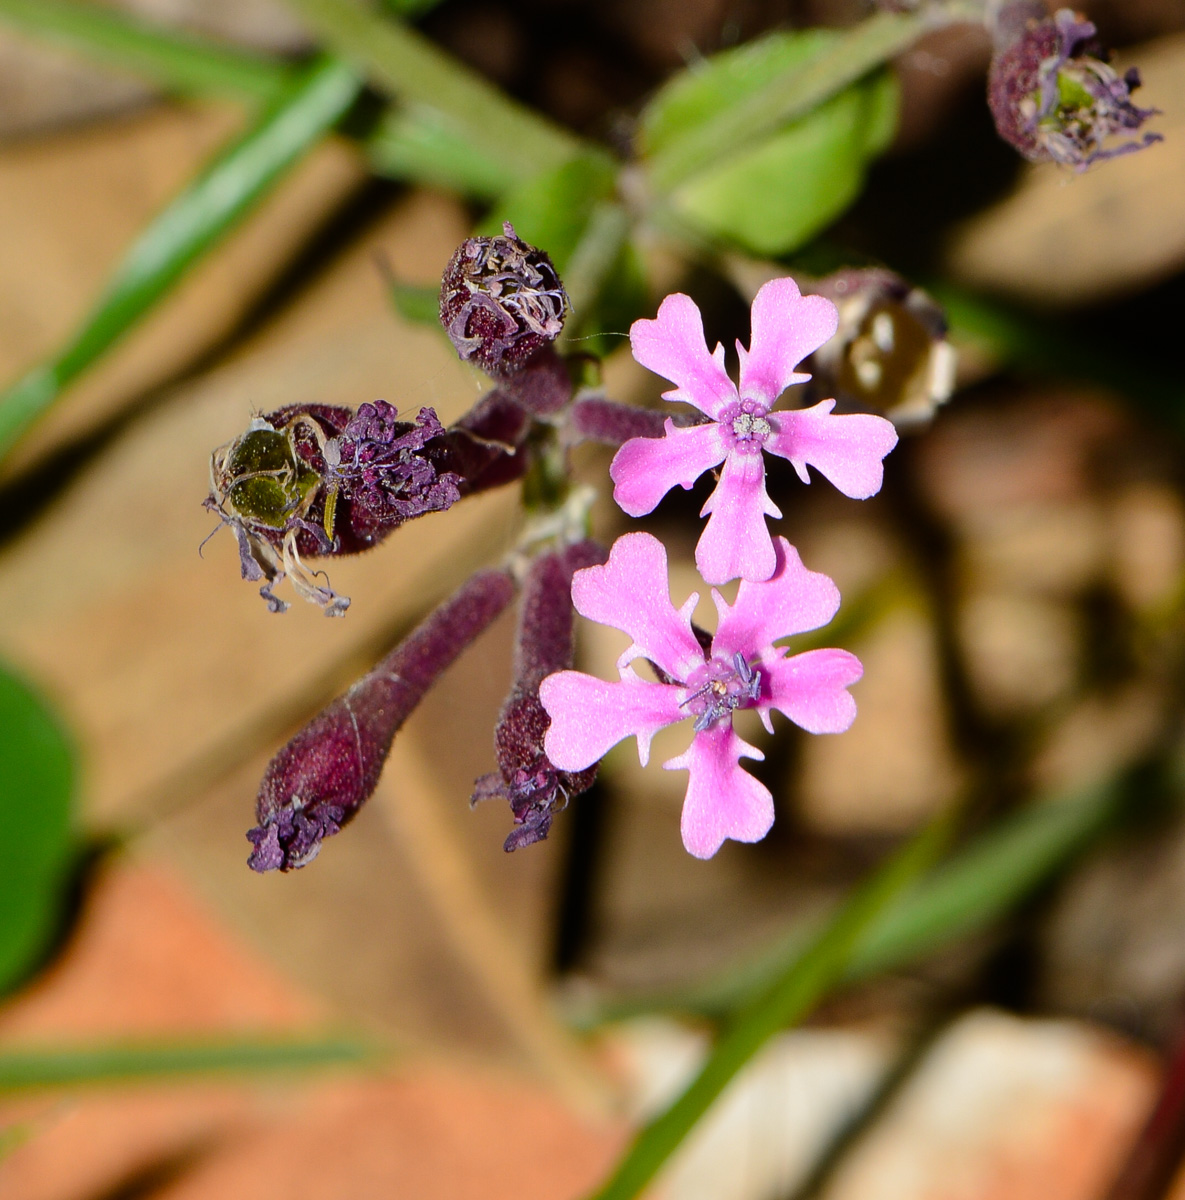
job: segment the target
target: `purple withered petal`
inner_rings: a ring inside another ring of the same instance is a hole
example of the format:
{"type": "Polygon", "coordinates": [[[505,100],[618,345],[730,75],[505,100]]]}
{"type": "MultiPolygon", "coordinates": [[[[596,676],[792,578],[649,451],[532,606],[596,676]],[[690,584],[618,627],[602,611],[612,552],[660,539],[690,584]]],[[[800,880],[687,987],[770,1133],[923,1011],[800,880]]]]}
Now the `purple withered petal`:
{"type": "Polygon", "coordinates": [[[771,280],[762,286],[753,301],[751,313],[751,338],[748,352],[738,340],[737,348],[740,359],[739,393],[742,398],[760,400],[768,409],[788,386],[807,381],[811,375],[796,370],[799,364],[836,334],[838,315],[835,305],[824,297],[817,295],[802,297],[796,281],[787,277],[771,280]]]}
{"type": "Polygon", "coordinates": [[[711,650],[713,656],[728,659],[738,653],[749,655],[763,651],[782,638],[822,627],[832,619],[839,607],[840,597],[837,587],[828,576],[805,568],[795,547],[781,536],[774,540],[777,566],[771,578],[763,583],[741,582],[734,603],[730,605],[713,589],[713,599],[720,617],[711,650]]]}
{"type": "Polygon", "coordinates": [[[814,467],[845,495],[855,499],[865,499],[879,491],[883,481],[883,459],[897,443],[899,437],[890,421],[870,414],[832,415],[835,400],[826,400],[808,409],[775,412],[769,418],[776,429],[764,445],[767,450],[789,460],[803,481],[809,483],[808,466],[814,467]]]}
{"type": "Polygon", "coordinates": [[[836,649],[821,649],[781,658],[772,655],[762,660],[761,668],[767,682],[759,708],[766,719],[770,708],[776,708],[802,728],[814,734],[843,732],[851,726],[856,714],[856,703],[846,689],[862,677],[863,669],[858,659],[847,651],[836,649]]]}
{"type": "Polygon", "coordinates": [[[726,458],[717,487],[705,503],[700,515],[710,515],[696,548],[696,565],[707,583],[721,584],[738,577],[753,580],[767,580],[775,570],[776,558],[772,540],[764,519],[766,515],[780,517],[781,513],[768,496],[765,486],[765,468],[761,454],[733,452],[726,458]]]}
{"type": "Polygon", "coordinates": [[[684,847],[696,858],[712,858],[726,839],[747,842],[758,842],[767,834],[774,820],[773,797],[766,787],[739,766],[740,757],[762,760],[764,755],[739,737],[728,722],[696,733],[687,752],[662,764],[666,770],[686,769],[690,774],[681,817],[681,830],[684,847]]]}
{"type": "Polygon", "coordinates": [[[371,671],[306,725],[271,761],[261,784],[256,809],[258,826],[247,834],[255,848],[247,862],[256,871],[295,869],[315,858],[324,838],[334,834],[353,817],[375,788],[394,735],[438,677],[511,601],[514,590],[510,577],[502,571],[480,571],[440,606],[371,671]]]}
{"type": "Polygon", "coordinates": [[[614,482],[614,501],[629,515],[637,517],[652,511],[667,492],[677,485],[689,490],[702,474],[725,460],[728,450],[719,425],[713,422],[681,428],[668,419],[665,424],[664,436],[657,438],[644,437],[632,439],[620,447],[610,466],[610,475],[614,482]]]}
{"type": "Polygon", "coordinates": [[[667,556],[664,546],[650,534],[639,532],[621,536],[614,544],[606,564],[577,572],[573,578],[572,601],[577,611],[587,618],[623,631],[633,639],[633,644],[618,660],[622,668],[636,657],[647,657],[674,678],[683,679],[703,661],[703,653],[691,629],[690,614],[699,598],[694,594],[680,611],[674,608],[669,595],[667,556]]]}
{"type": "Polygon", "coordinates": [[[708,353],[699,309],[687,295],[676,293],[667,296],[661,303],[656,318],[635,321],[631,327],[630,338],[635,359],[644,366],[676,384],[676,388],[664,393],[666,400],[688,402],[715,420],[727,405],[736,401],[737,392],[724,367],[724,349],[719,344],[713,354],[708,353]]]}
{"type": "Polygon", "coordinates": [[[568,670],[546,677],[540,687],[540,698],[552,721],[544,740],[547,755],[556,766],[569,771],[583,770],[603,757],[610,748],[628,736],[637,736],[639,757],[644,766],[648,761],[650,740],[659,729],[683,719],[687,715],[679,703],[684,689],[677,685],[647,682],[627,670],[620,681],[607,682],[581,672],[568,670]]]}

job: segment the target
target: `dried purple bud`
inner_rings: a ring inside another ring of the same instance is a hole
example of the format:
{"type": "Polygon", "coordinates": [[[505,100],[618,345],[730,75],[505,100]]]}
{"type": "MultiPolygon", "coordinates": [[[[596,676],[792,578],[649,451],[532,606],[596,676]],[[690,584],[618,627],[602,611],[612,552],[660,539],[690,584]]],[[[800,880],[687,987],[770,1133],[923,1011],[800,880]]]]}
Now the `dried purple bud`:
{"type": "Polygon", "coordinates": [[[503,844],[507,853],[546,838],[555,813],[563,810],[571,796],[584,792],[595,780],[597,764],[576,773],[554,768],[543,749],[543,740],[551,721],[539,701],[538,686],[545,677],[572,665],[573,643],[572,575],[575,570],[605,562],[607,552],[594,541],[584,541],[563,551],[545,551],[531,564],[523,589],[515,651],[514,681],[495,728],[495,742],[499,771],[477,781],[472,803],[498,796],[509,801],[516,826],[503,844]]]}
{"type": "Polygon", "coordinates": [[[826,296],[838,307],[839,321],[836,335],[813,355],[811,392],[836,398],[844,409],[883,413],[900,426],[926,421],[950,396],[955,384],[956,352],[946,339],[947,327],[942,309],[925,293],[889,270],[879,269],[845,270],[819,280],[806,290],[826,296]]]}
{"type": "Polygon", "coordinates": [[[504,236],[469,238],[456,250],[443,275],[440,297],[440,320],[462,359],[472,360],[494,376],[507,376],[520,370],[537,353],[560,334],[568,303],[566,293],[548,255],[520,239],[509,222],[504,224],[504,236]]]}
{"type": "Polygon", "coordinates": [[[211,492],[204,504],[232,527],[239,541],[242,577],[265,581],[260,591],[274,612],[288,608],[271,590],[287,574],[298,594],[320,605],[328,615],[341,615],[349,605],[305,566],[303,558],[356,553],[375,545],[405,521],[429,512],[442,511],[460,498],[463,478],[445,465],[450,439],[431,408],[424,408],[413,423],[399,420],[394,406],[379,400],[357,410],[321,405],[292,406],[254,419],[246,432],[215,451],[211,460],[211,492]]]}
{"type": "Polygon", "coordinates": [[[317,856],[323,839],[339,832],[374,791],[395,734],[434,682],[459,655],[505,608],[515,592],[510,576],[500,571],[480,571],[440,606],[371,671],[308,723],[271,761],[261,784],[256,809],[258,825],[246,834],[255,847],[247,862],[255,871],[288,870],[304,866],[317,856]]]}
{"type": "Polygon", "coordinates": [[[1031,162],[1056,161],[1082,170],[1094,162],[1136,151],[1163,139],[1157,133],[1145,133],[1142,139],[1105,149],[1104,144],[1112,135],[1138,130],[1157,110],[1136,107],[1130,94],[1140,83],[1139,72],[1132,67],[1122,78],[1107,64],[1107,57],[1096,37],[1095,25],[1066,7],[1049,17],[1031,0],[1003,4],[995,16],[996,51],[988,75],[988,102],[999,134],[1031,162]]]}

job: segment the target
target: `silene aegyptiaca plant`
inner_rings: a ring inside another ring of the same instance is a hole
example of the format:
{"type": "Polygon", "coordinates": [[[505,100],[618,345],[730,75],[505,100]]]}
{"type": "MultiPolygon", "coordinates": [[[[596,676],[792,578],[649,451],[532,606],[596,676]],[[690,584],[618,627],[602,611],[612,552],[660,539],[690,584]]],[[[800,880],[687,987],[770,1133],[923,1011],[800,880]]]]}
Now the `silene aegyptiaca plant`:
{"type": "Polygon", "coordinates": [[[663,766],[689,773],[680,829],[688,852],[710,858],[726,839],[753,842],[767,834],[774,817],[772,794],[739,763],[764,756],[733,729],[733,713],[753,708],[771,734],[774,709],[810,733],[842,733],[856,717],[849,688],[863,673],[856,656],[837,648],[796,653],[785,639],[827,625],[840,605],[833,581],[806,568],[786,538],[771,536],[766,518],[781,516],[765,490],[765,454],[789,459],[805,483],[814,469],[848,497],[868,498],[881,488],[884,458],[898,440],[892,422],[871,412],[835,412],[835,398],[794,408],[791,389],[812,379],[800,366],[838,336],[844,348],[861,346],[860,322],[887,294],[883,278],[837,289],[848,302],[862,289],[869,297],[844,333],[836,304],[824,294],[802,295],[794,279],[778,277],[762,285],[753,302],[750,346],[738,345],[739,375],[733,383],[722,346],[708,351],[698,308],[686,294],[667,295],[653,319],[636,320],[629,333],[635,359],[675,385],[664,397],[685,407],[677,416],[621,404],[574,386],[578,369],[554,349],[569,305],[561,282],[546,253],[524,242],[508,224],[502,236],[467,239],[443,273],[440,321],[460,355],[490,374],[493,386],[465,416],[447,428],[428,407],[409,418],[382,400],[356,410],[304,404],[255,417],[244,434],[213,453],[208,506],[237,536],[243,578],[255,581],[273,613],[288,607],[276,590],[284,581],[330,616],[343,616],[350,602],[306,563],[371,549],[405,522],[490,488],[521,480],[531,522],[509,561],[477,572],[368,673],[306,725],[273,759],[260,786],[249,864],[259,871],[302,867],[356,814],[376,786],[394,736],[432,684],[516,597],[520,598],[512,683],[494,732],[497,770],[476,781],[472,799],[504,798],[515,822],[504,847],[512,851],[547,837],[556,812],[593,783],[602,756],[620,740],[634,735],[644,765],[653,733],[677,722],[690,722],[689,747],[663,766]],[[610,471],[615,500],[630,517],[649,513],[674,485],[689,489],[705,471],[718,470],[695,560],[709,586],[741,580],[732,604],[712,590],[720,621],[714,636],[692,623],[698,593],[676,608],[670,597],[666,549],[651,533],[629,531],[608,550],[587,535],[590,490],[567,478],[567,450],[584,439],[618,446],[610,471]],[[623,631],[633,639],[608,682],[573,669],[573,613],[623,631]]]}

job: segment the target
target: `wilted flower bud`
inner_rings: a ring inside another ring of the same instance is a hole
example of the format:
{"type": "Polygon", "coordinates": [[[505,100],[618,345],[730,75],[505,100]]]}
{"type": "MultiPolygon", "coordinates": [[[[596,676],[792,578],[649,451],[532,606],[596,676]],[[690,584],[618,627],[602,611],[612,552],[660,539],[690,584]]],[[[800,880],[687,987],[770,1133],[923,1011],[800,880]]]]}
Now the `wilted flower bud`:
{"type": "Polygon", "coordinates": [[[354,553],[372,547],[405,521],[428,512],[445,510],[461,496],[462,476],[451,470],[452,441],[431,408],[424,408],[413,422],[399,420],[394,406],[380,400],[357,410],[323,405],[292,406],[254,419],[246,432],[215,451],[211,460],[211,494],[204,503],[235,531],[239,544],[243,578],[265,581],[260,591],[274,612],[288,607],[271,589],[287,574],[298,594],[320,605],[328,615],[341,615],[350,604],[305,567],[303,558],[354,553]]]}
{"type": "Polygon", "coordinates": [[[1138,71],[1131,67],[1122,78],[1109,66],[1092,23],[1068,8],[1059,9],[1051,18],[1035,0],[1013,0],[1000,6],[994,17],[994,30],[997,47],[988,76],[988,102],[999,134],[1031,162],[1055,161],[1083,170],[1093,162],[1133,152],[1163,139],[1157,133],[1145,133],[1142,138],[1105,149],[1104,142],[1113,135],[1136,130],[1158,110],[1138,108],[1131,100],[1131,92],[1141,83],[1138,71]]]}
{"type": "Polygon", "coordinates": [[[568,302],[566,293],[548,255],[520,239],[509,222],[504,224],[504,236],[468,238],[458,247],[443,274],[440,297],[440,320],[462,359],[473,361],[495,376],[512,375],[561,333],[568,302]]]}
{"type": "Polygon", "coordinates": [[[551,722],[539,699],[539,684],[546,676],[572,666],[574,614],[570,597],[573,571],[605,562],[607,552],[595,542],[583,541],[563,551],[547,551],[536,558],[529,568],[522,595],[515,651],[514,680],[494,733],[499,772],[477,780],[472,803],[498,796],[509,801],[516,825],[503,844],[507,853],[547,838],[555,812],[563,810],[570,798],[590,788],[596,776],[597,763],[579,772],[562,771],[550,763],[542,744],[551,722]]]}
{"type": "Polygon", "coordinates": [[[818,281],[805,290],[827,296],[839,309],[838,333],[814,353],[811,366],[815,374],[811,387],[851,409],[879,412],[901,426],[926,420],[953,393],[957,354],[946,339],[946,322],[941,309],[927,294],[889,270],[872,268],[843,270],[818,281]]]}
{"type": "Polygon", "coordinates": [[[479,572],[427,618],[377,666],[306,725],[272,760],[262,781],[256,807],[258,825],[246,835],[255,847],[247,862],[256,872],[301,868],[317,856],[323,839],[339,832],[374,791],[395,734],[439,676],[486,629],[511,601],[515,587],[506,572],[490,570],[479,572]]]}

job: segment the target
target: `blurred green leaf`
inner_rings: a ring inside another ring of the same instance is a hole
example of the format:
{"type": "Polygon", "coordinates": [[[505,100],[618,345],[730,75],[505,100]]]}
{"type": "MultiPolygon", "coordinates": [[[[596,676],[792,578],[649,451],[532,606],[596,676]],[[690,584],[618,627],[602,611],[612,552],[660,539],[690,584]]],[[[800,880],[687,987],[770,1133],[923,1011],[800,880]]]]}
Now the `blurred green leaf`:
{"type": "Polygon", "coordinates": [[[442,0],[383,0],[385,7],[395,15],[403,19],[412,20],[422,16],[439,6],[442,0]]]}
{"type": "Polygon", "coordinates": [[[72,815],[76,761],[63,729],[40,696],[14,675],[0,666],[0,848],[0,993],[18,983],[43,955],[58,929],[65,889],[76,852],[72,815]]]}
{"type": "Polygon", "coordinates": [[[441,330],[439,313],[440,303],[439,289],[404,283],[393,278],[388,281],[388,293],[395,308],[401,317],[414,323],[432,326],[441,330]]]}
{"type": "Polygon", "coordinates": [[[127,1043],[84,1047],[0,1051],[0,1092],[44,1088],[57,1088],[189,1074],[219,1072],[247,1073],[276,1070],[295,1070],[375,1059],[379,1053],[376,1047],[354,1038],[241,1038],[217,1040],[127,1043]]]}
{"type": "Polygon", "coordinates": [[[250,131],[227,150],[151,224],[132,247],[98,305],[73,340],[55,360],[37,367],[0,396],[0,456],[7,452],[18,437],[53,403],[65,387],[103,354],[161,299],[196,261],[253,208],[282,175],[346,113],[358,95],[362,84],[351,68],[330,59],[312,66],[282,102],[270,109],[250,131]]]}
{"type": "Polygon", "coordinates": [[[166,89],[186,93],[237,94],[256,101],[273,102],[294,82],[296,70],[280,61],[160,26],[97,4],[75,0],[0,0],[0,20],[25,32],[62,43],[119,68],[126,69],[166,89]]]}
{"type": "Polygon", "coordinates": [[[891,138],[896,122],[899,89],[893,76],[883,71],[870,80],[854,85],[759,145],[724,160],[718,167],[698,173],[671,196],[670,204],[677,213],[710,236],[732,242],[757,255],[777,256],[797,249],[839,216],[860,193],[867,163],[891,138]]]}
{"type": "Polygon", "coordinates": [[[803,117],[892,58],[926,32],[958,18],[936,7],[917,14],[880,13],[837,35],[777,35],[720,55],[688,70],[701,79],[698,88],[691,84],[672,85],[666,103],[675,102],[675,117],[652,117],[661,145],[648,147],[650,181],[660,191],[671,191],[701,171],[713,170],[726,158],[767,139],[790,122],[803,117]],[[751,74],[745,54],[752,55],[751,74]],[[761,43],[775,39],[767,50],[761,43]],[[720,71],[719,82],[711,77],[720,71]]]}
{"type": "Polygon", "coordinates": [[[519,177],[507,161],[492,153],[487,145],[476,146],[441,113],[426,106],[411,104],[389,108],[365,141],[372,169],[383,175],[458,191],[473,198],[493,200],[512,188],[519,177]]]}
{"type": "Polygon", "coordinates": [[[657,156],[677,145],[685,137],[693,136],[725,110],[762,91],[785,74],[796,72],[835,44],[840,35],[834,31],[817,29],[798,32],[775,32],[692,64],[677,74],[656,93],[640,116],[640,150],[649,157],[657,156]]]}
{"type": "Polygon", "coordinates": [[[562,276],[587,227],[594,211],[614,193],[617,172],[611,160],[601,153],[589,153],[570,159],[557,167],[533,176],[505,195],[482,224],[481,232],[492,235],[501,233],[503,221],[510,221],[520,237],[547,252],[562,276]]]}

